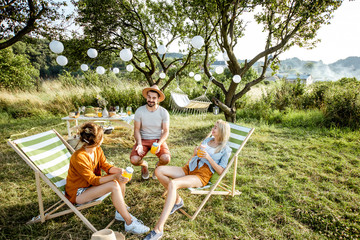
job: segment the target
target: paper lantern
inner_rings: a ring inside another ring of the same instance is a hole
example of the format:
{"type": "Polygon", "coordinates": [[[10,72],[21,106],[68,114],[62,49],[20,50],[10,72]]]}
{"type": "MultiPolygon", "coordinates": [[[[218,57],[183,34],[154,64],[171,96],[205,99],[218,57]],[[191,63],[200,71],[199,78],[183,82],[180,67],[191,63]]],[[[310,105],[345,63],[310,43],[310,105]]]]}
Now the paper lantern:
{"type": "Polygon", "coordinates": [[[166,77],[166,74],[162,72],[163,73],[160,73],[159,77],[163,79],[166,77]]]}
{"type": "Polygon", "coordinates": [[[60,41],[54,40],[50,42],[49,46],[51,51],[55,53],[59,53],[63,52],[64,48],[63,44],[60,41]]]}
{"type": "Polygon", "coordinates": [[[87,51],[87,55],[91,58],[96,58],[98,54],[97,50],[93,48],[89,48],[87,51]]]}
{"type": "Polygon", "coordinates": [[[119,68],[115,67],[114,69],[113,67],[113,71],[115,74],[119,73],[119,68]]]}
{"type": "Polygon", "coordinates": [[[196,81],[200,81],[201,79],[201,75],[200,74],[196,74],[194,77],[194,78],[196,81]]]}
{"type": "Polygon", "coordinates": [[[131,49],[122,49],[120,52],[120,58],[124,61],[130,61],[132,59],[133,55],[131,51],[129,50],[131,49]]]}
{"type": "Polygon", "coordinates": [[[58,58],[57,56],[56,61],[59,65],[64,66],[68,63],[68,61],[66,57],[62,55],[58,56],[58,58]]]}
{"type": "Polygon", "coordinates": [[[145,67],[145,63],[143,62],[141,62],[140,65],[141,68],[145,67]]]}
{"type": "Polygon", "coordinates": [[[235,75],[233,76],[233,80],[235,83],[239,83],[241,80],[241,79],[240,75],[235,75]]]}
{"type": "Polygon", "coordinates": [[[96,72],[99,74],[104,74],[105,72],[105,68],[101,66],[99,66],[96,68],[96,72]]]}
{"type": "Polygon", "coordinates": [[[200,36],[196,36],[191,39],[191,44],[194,48],[199,49],[204,45],[204,39],[200,36]]]}
{"type": "Polygon", "coordinates": [[[230,60],[226,51],[223,52],[223,57],[224,61],[229,61],[230,60]]]}
{"type": "Polygon", "coordinates": [[[220,66],[218,66],[217,68],[216,66],[215,72],[218,74],[222,74],[224,72],[224,68],[220,66]]]}
{"type": "Polygon", "coordinates": [[[88,69],[88,65],[86,64],[81,64],[81,70],[83,71],[87,71],[88,69]]]}
{"type": "Polygon", "coordinates": [[[166,50],[166,46],[164,45],[159,45],[157,49],[157,52],[160,54],[165,54],[167,49],[166,50]]]}
{"type": "Polygon", "coordinates": [[[127,64],[126,69],[128,72],[132,72],[134,68],[133,67],[132,65],[128,65],[127,64]]]}
{"type": "Polygon", "coordinates": [[[194,75],[194,72],[190,72],[189,75],[190,77],[194,77],[195,73],[194,75]]]}

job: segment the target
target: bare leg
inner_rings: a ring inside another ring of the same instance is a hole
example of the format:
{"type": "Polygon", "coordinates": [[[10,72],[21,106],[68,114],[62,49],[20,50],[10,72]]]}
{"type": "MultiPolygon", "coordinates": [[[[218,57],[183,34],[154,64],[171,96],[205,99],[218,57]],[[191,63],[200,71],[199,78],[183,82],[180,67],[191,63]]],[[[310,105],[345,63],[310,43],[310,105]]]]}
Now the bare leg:
{"type": "Polygon", "coordinates": [[[164,206],[163,210],[159,219],[154,228],[155,232],[163,232],[164,230],[164,225],[174,205],[177,198],[177,189],[191,187],[198,187],[202,186],[202,183],[198,177],[194,175],[188,175],[182,177],[171,180],[168,184],[168,192],[164,206]]]}
{"type": "Polygon", "coordinates": [[[171,162],[170,161],[171,158],[169,154],[163,154],[159,157],[159,161],[157,166],[161,166],[166,165],[171,162]]]}
{"type": "Polygon", "coordinates": [[[141,166],[143,170],[144,167],[144,172],[148,172],[148,163],[141,158],[141,157],[135,155],[131,157],[130,160],[131,163],[136,166],[141,166]]]}
{"type": "Polygon", "coordinates": [[[100,185],[98,186],[93,186],[89,188],[84,192],[78,196],[76,198],[76,203],[81,204],[85,203],[102,196],[107,193],[110,192],[112,193],[111,196],[113,204],[116,209],[124,219],[127,225],[132,224],[132,220],[130,215],[126,208],[126,205],[124,201],[124,196],[122,192],[125,191],[125,187],[123,190],[120,186],[117,181],[112,181],[100,185]]]}

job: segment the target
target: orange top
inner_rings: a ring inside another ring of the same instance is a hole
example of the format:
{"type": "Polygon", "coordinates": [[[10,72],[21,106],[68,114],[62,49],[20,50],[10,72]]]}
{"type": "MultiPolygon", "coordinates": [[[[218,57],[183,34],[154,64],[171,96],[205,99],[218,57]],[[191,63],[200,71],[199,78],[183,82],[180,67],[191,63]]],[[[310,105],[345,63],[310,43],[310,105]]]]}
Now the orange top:
{"type": "Polygon", "coordinates": [[[101,177],[101,168],[108,174],[109,169],[114,166],[106,162],[105,156],[101,147],[97,147],[94,153],[94,163],[84,148],[80,148],[79,150],[75,151],[70,160],[70,164],[67,177],[65,189],[66,193],[66,197],[73,203],[75,203],[76,195],[78,188],[84,188],[86,187],[100,185],[99,181],[101,177]]]}

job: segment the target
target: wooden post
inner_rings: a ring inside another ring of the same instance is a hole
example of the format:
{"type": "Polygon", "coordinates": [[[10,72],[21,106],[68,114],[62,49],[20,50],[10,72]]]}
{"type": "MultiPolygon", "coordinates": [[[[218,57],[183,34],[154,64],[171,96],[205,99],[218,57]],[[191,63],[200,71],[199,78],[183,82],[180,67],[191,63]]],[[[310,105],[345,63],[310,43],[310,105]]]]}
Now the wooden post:
{"type": "Polygon", "coordinates": [[[234,168],[233,179],[232,192],[232,196],[236,195],[235,194],[236,178],[237,174],[237,170],[238,156],[235,156],[234,168]]]}
{"type": "Polygon", "coordinates": [[[35,171],[36,187],[37,187],[38,201],[40,214],[40,218],[42,223],[45,222],[44,208],[43,205],[42,197],[41,186],[39,172],[37,171],[35,171]]]}

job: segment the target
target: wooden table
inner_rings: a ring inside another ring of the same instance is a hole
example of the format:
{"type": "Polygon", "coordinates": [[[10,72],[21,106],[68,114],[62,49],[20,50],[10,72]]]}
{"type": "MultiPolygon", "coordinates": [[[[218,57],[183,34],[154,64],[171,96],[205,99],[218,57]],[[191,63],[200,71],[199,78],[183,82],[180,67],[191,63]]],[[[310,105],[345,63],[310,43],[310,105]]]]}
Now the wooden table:
{"type": "Polygon", "coordinates": [[[75,127],[79,126],[78,125],[78,121],[90,121],[94,122],[101,121],[105,122],[106,121],[117,121],[121,125],[128,128],[133,128],[133,125],[129,123],[134,119],[134,114],[129,116],[128,115],[113,117],[86,117],[82,115],[78,116],[80,117],[75,118],[67,116],[68,117],[64,117],[61,119],[67,121],[67,129],[69,138],[71,137],[71,133],[72,129],[71,126],[71,122],[75,122],[75,127]]]}

